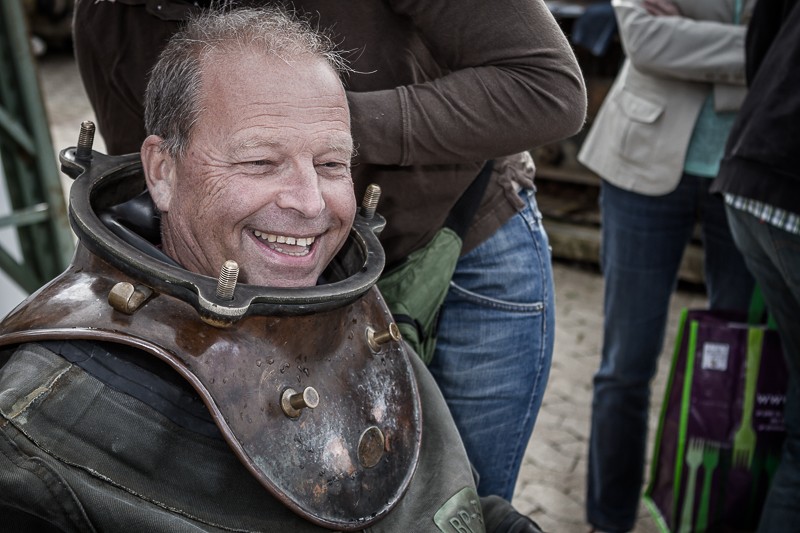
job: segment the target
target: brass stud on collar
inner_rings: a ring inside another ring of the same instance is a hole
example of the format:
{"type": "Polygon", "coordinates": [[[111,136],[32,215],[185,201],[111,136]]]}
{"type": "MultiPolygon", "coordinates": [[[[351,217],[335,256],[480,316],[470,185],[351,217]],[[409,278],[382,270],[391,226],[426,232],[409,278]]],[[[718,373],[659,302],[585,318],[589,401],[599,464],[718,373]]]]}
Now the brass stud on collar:
{"type": "Polygon", "coordinates": [[[217,297],[221,300],[233,300],[235,289],[239,273],[239,266],[234,260],[227,260],[222,266],[218,281],[216,292],[217,297]]]}
{"type": "Polygon", "coordinates": [[[75,155],[76,160],[85,162],[92,160],[92,151],[95,128],[95,124],[90,121],[84,121],[81,123],[78,141],[76,148],[75,155]]]}
{"type": "Polygon", "coordinates": [[[381,195],[381,188],[376,184],[370,184],[366,190],[362,202],[360,213],[365,219],[372,219],[376,211],[381,195]]]}

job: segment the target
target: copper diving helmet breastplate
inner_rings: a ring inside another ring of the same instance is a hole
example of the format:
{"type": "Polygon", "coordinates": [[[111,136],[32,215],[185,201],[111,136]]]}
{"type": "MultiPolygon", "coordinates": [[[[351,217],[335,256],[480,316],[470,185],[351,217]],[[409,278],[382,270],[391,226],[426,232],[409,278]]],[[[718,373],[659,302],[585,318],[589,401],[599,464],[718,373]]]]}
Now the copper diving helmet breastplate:
{"type": "Polygon", "coordinates": [[[374,285],[384,266],[384,253],[376,236],[386,223],[374,210],[374,202],[365,202],[345,245],[325,274],[328,283],[306,288],[289,289],[230,283],[186,271],[161,253],[150,241],[158,238],[158,220],[146,189],[138,153],[111,158],[79,144],[61,152],[62,170],[75,179],[70,192],[70,222],[80,241],[70,268],[10,313],[0,329],[0,346],[52,339],[93,339],[127,344],[162,359],[189,382],[201,397],[226,441],[243,464],[275,498],[315,525],[341,530],[363,529],[386,515],[402,497],[414,473],[420,453],[421,431],[420,399],[409,357],[416,356],[404,347],[390,313],[374,285]]]}

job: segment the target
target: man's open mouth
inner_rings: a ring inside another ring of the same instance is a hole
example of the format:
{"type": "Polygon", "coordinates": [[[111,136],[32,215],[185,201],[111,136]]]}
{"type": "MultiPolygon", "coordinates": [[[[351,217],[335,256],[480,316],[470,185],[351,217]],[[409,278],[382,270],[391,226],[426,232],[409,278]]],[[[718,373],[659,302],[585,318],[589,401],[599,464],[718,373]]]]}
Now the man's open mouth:
{"type": "Polygon", "coordinates": [[[311,246],[315,240],[315,236],[305,237],[295,237],[266,233],[254,229],[254,235],[263,242],[271,249],[284,254],[292,256],[304,256],[309,254],[311,250],[311,246]]]}

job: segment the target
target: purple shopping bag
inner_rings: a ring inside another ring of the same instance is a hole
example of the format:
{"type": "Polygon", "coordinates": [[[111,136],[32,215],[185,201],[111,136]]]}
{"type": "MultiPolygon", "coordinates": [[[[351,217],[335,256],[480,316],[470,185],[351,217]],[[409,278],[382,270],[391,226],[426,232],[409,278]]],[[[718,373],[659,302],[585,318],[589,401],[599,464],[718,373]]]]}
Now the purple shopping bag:
{"type": "Polygon", "coordinates": [[[767,326],[748,324],[746,314],[701,310],[683,310],[654,447],[649,483],[643,499],[664,532],[739,532],[755,530],[766,493],[778,463],[785,431],[783,421],[787,373],[777,332],[767,326]]]}

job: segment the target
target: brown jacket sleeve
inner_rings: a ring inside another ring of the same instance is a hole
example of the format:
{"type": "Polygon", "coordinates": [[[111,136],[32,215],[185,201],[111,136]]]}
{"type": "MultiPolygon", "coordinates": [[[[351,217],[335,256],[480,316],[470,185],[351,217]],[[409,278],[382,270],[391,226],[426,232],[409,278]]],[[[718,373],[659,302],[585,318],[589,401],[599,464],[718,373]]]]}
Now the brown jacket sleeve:
{"type": "Polygon", "coordinates": [[[571,47],[542,0],[457,1],[439,0],[396,0],[388,2],[396,13],[409,17],[430,52],[432,60],[441,68],[442,77],[381,90],[349,91],[354,136],[359,142],[359,157],[364,163],[394,165],[444,164],[489,159],[522,151],[569,136],[582,128],[586,109],[586,94],[582,77],[571,47]]]}

